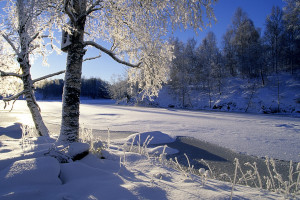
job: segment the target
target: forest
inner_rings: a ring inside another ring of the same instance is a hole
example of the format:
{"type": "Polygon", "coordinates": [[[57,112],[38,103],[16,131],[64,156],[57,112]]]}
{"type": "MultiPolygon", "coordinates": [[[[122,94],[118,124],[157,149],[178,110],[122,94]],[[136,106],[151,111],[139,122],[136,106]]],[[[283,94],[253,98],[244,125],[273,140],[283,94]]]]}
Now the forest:
{"type": "MultiPolygon", "coordinates": [[[[277,92],[276,97],[279,112],[280,94],[285,85],[284,80],[281,80],[282,75],[288,74],[297,80],[299,76],[300,62],[300,48],[299,13],[294,12],[292,8],[287,6],[284,10],[277,7],[273,7],[271,12],[265,20],[265,24],[264,31],[260,28],[255,27],[254,23],[242,9],[238,8],[232,18],[232,23],[227,30],[219,44],[214,33],[210,31],[203,40],[198,45],[195,39],[189,39],[185,43],[176,38],[171,39],[174,49],[174,55],[168,76],[168,83],[163,87],[168,87],[170,93],[181,101],[180,107],[191,107],[190,96],[193,91],[204,92],[209,98],[209,107],[217,106],[212,104],[212,96],[217,95],[221,96],[223,91],[229,85],[228,80],[240,79],[247,80],[250,84],[246,88],[250,92],[258,87],[264,87],[268,85],[276,88],[277,92]],[[268,76],[272,76],[272,80],[268,80],[268,76]]],[[[131,86],[130,90],[122,84],[115,83],[116,91],[124,96],[114,95],[120,99],[129,95],[125,91],[135,91],[135,97],[139,92],[136,86],[131,86]]],[[[126,79],[125,77],[120,83],[126,79]]]]}
{"type": "MultiPolygon", "coordinates": [[[[83,77],[81,81],[81,97],[89,98],[93,99],[106,98],[110,98],[109,92],[108,88],[109,84],[99,78],[85,78],[83,77]]],[[[54,80],[44,80],[40,82],[35,85],[35,88],[37,99],[60,99],[62,98],[64,83],[65,82],[61,79],[56,79],[54,80]]]]}

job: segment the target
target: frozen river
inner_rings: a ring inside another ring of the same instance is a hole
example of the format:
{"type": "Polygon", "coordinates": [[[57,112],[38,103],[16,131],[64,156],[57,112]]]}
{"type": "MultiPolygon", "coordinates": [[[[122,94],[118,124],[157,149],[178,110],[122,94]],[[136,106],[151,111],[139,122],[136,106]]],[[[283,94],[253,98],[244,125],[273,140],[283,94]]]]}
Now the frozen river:
{"type": "MultiPolygon", "coordinates": [[[[239,113],[214,112],[204,111],[192,111],[172,109],[154,108],[123,106],[116,105],[111,101],[94,101],[83,101],[80,110],[80,122],[84,127],[98,130],[107,130],[108,127],[111,131],[138,132],[159,131],[174,136],[187,136],[192,137],[228,148],[234,151],[250,155],[261,157],[267,156],[283,160],[287,160],[300,161],[300,118],[278,115],[270,115],[239,113]]],[[[3,109],[3,104],[0,105],[0,126],[4,128],[12,125],[16,122],[28,124],[32,124],[31,117],[24,101],[17,101],[12,112],[3,109]]],[[[59,133],[59,126],[61,119],[61,102],[39,102],[42,112],[43,117],[51,132],[55,134],[59,133]]]]}

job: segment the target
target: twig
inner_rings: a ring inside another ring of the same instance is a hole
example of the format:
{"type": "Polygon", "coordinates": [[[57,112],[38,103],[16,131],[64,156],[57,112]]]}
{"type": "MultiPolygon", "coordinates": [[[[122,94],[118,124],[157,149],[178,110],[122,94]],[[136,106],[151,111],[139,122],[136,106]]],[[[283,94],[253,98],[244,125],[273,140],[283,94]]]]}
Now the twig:
{"type": "Polygon", "coordinates": [[[93,60],[101,57],[101,54],[98,55],[98,56],[87,58],[82,61],[84,62],[89,60],[93,60]]]}

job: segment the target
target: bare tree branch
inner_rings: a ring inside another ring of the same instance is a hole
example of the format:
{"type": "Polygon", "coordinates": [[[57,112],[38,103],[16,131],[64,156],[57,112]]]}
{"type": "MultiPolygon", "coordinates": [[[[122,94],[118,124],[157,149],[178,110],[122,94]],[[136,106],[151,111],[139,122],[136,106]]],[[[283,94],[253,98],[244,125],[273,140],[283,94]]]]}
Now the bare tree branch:
{"type": "MultiPolygon", "coordinates": [[[[29,44],[31,44],[39,35],[41,31],[42,33],[42,30],[39,30],[38,33],[37,33],[32,37],[28,43],[29,44]]],[[[47,35],[43,35],[39,37],[43,38],[47,38],[49,36],[47,35]]]]}
{"type": "Polygon", "coordinates": [[[70,1],[71,0],[65,0],[64,3],[64,8],[65,12],[69,17],[70,18],[72,23],[76,22],[76,20],[75,16],[74,16],[72,11],[70,9],[68,5],[70,1]]]}
{"type": "Polygon", "coordinates": [[[133,64],[122,60],[117,57],[113,52],[94,42],[92,41],[87,41],[83,43],[85,44],[83,45],[87,46],[89,45],[94,47],[105,53],[115,60],[116,61],[121,64],[123,64],[130,67],[135,68],[139,68],[142,63],[141,62],[137,64],[133,64]]]}
{"type": "Polygon", "coordinates": [[[82,61],[84,62],[90,60],[96,59],[101,57],[101,54],[98,55],[98,56],[87,58],[82,61]]]}
{"type": "Polygon", "coordinates": [[[101,8],[103,7],[98,8],[94,8],[98,5],[99,5],[100,2],[104,2],[101,0],[97,0],[96,2],[92,4],[88,10],[87,9],[86,16],[87,16],[91,13],[95,11],[103,9],[101,8]]]}
{"type": "Polygon", "coordinates": [[[53,76],[59,75],[66,72],[64,71],[66,70],[63,70],[61,71],[47,75],[33,80],[33,83],[43,80],[49,78],[53,76]]]}
{"type": "Polygon", "coordinates": [[[29,44],[37,38],[39,34],[39,32],[37,33],[32,37],[28,43],[29,43],[29,44]]]}
{"type": "Polygon", "coordinates": [[[8,37],[7,35],[3,34],[2,33],[2,37],[7,41],[18,56],[19,56],[19,52],[13,43],[8,37]]]}
{"type": "Polygon", "coordinates": [[[22,75],[15,73],[3,72],[5,71],[0,70],[0,77],[2,77],[11,76],[16,77],[21,79],[22,77],[22,75]]]}

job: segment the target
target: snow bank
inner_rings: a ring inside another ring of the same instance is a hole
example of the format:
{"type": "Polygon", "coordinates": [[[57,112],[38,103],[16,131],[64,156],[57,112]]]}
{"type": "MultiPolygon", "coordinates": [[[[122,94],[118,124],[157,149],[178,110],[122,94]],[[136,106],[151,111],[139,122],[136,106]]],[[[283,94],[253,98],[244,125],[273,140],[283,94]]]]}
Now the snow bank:
{"type": "Polygon", "coordinates": [[[75,143],[71,143],[68,150],[68,155],[75,160],[79,159],[79,160],[84,157],[84,156],[88,154],[90,146],[90,145],[86,143],[74,142],[75,143]]]}
{"type": "Polygon", "coordinates": [[[179,153],[179,151],[177,149],[171,148],[167,146],[167,147],[162,146],[158,146],[153,148],[148,148],[148,153],[150,154],[159,155],[163,153],[163,151],[166,155],[170,155],[179,153]]]}
{"type": "Polygon", "coordinates": [[[35,158],[17,161],[12,164],[0,172],[0,188],[5,187],[11,187],[31,185],[50,184],[62,184],[58,177],[60,172],[60,166],[58,162],[55,158],[49,157],[41,157],[39,158],[35,158]]]}
{"type": "Polygon", "coordinates": [[[152,140],[148,143],[151,145],[157,144],[161,144],[170,143],[175,141],[175,138],[172,137],[167,134],[163,133],[159,131],[153,131],[151,132],[146,132],[133,134],[127,137],[127,143],[130,143],[131,145],[132,141],[134,145],[138,145],[139,144],[142,146],[145,142],[146,140],[147,144],[150,139],[152,140]]]}
{"type": "MultiPolygon", "coordinates": [[[[231,190],[231,184],[214,180],[209,180],[203,185],[200,177],[194,176],[192,181],[181,172],[165,166],[157,160],[135,153],[118,150],[110,150],[105,153],[111,155],[104,159],[99,159],[97,154],[94,155],[90,154],[78,161],[70,163],[59,164],[55,158],[49,157],[40,157],[29,159],[16,161],[5,169],[0,171],[0,199],[6,200],[7,199],[21,200],[26,199],[34,200],[85,199],[130,199],[134,200],[143,199],[210,199],[229,199],[231,190]],[[115,158],[125,157],[120,166],[120,159],[112,160],[108,158],[115,158]]],[[[278,194],[262,191],[258,189],[241,186],[235,186],[234,198],[253,199],[278,199],[282,196],[278,194]]],[[[20,145],[20,140],[13,140],[9,146],[0,146],[0,151],[5,148],[17,153],[13,149],[20,145]]],[[[162,136],[170,139],[165,134],[154,132],[162,136]]],[[[78,144],[73,146],[76,153],[76,147],[81,148],[78,144]]],[[[43,142],[34,140],[34,144],[43,142]]],[[[32,151],[36,151],[38,149],[32,149],[32,151]]],[[[158,150],[163,147],[157,147],[158,150]]],[[[32,155],[38,155],[33,152],[32,155]]]]}
{"type": "Polygon", "coordinates": [[[151,106],[156,106],[166,108],[180,108],[214,110],[237,112],[264,113],[286,113],[300,116],[300,83],[299,75],[283,74],[279,75],[279,112],[278,109],[278,83],[277,76],[268,76],[264,87],[258,80],[254,79],[249,80],[245,79],[231,77],[223,80],[222,82],[221,95],[218,91],[214,91],[209,95],[207,91],[199,86],[199,88],[191,87],[190,90],[186,96],[186,105],[182,105],[182,101],[181,96],[175,94],[175,92],[168,85],[162,88],[157,98],[153,102],[149,102],[147,99],[138,104],[142,106],[146,105],[151,106]]]}

